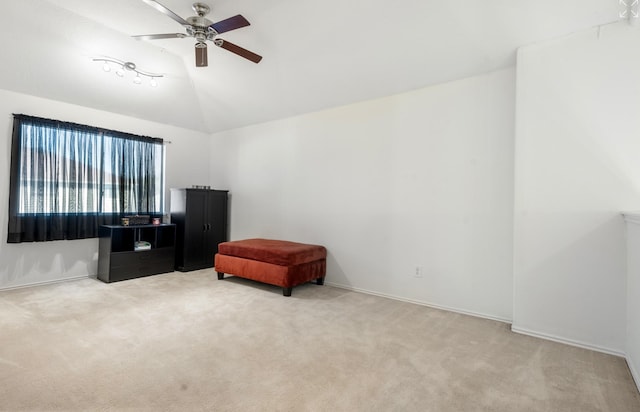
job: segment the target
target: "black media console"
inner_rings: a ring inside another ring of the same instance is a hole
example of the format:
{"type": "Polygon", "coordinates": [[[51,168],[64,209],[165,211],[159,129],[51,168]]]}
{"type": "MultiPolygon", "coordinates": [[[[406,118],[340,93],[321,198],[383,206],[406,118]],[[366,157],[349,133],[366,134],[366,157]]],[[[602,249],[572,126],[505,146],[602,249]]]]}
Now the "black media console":
{"type": "Polygon", "coordinates": [[[126,226],[104,225],[99,227],[99,245],[98,278],[107,283],[174,271],[175,257],[176,226],[172,224],[162,224],[158,225],[144,225],[126,226]]]}

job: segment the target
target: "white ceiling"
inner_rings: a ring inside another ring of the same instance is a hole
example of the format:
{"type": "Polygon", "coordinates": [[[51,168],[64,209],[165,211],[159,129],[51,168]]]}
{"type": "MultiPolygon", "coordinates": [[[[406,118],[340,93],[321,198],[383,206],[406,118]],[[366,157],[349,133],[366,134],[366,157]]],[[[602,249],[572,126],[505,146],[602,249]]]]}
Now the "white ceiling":
{"type": "MultiPolygon", "coordinates": [[[[618,0],[401,0],[391,1],[371,0],[205,0],[212,10],[208,18],[214,22],[241,13],[252,25],[219,36],[263,56],[257,65],[213,45],[209,46],[209,68],[195,68],[192,38],[148,41],[133,40],[130,35],[184,32],[179,24],[139,0],[16,0],[2,2],[0,9],[0,44],[4,63],[0,69],[0,88],[11,90],[207,132],[214,132],[384,96],[482,73],[513,65],[518,47],[619,20],[623,7],[618,0]],[[105,56],[136,63],[141,70],[166,74],[157,88],[132,83],[101,70],[101,65],[91,58],[105,56]]],[[[191,0],[158,0],[183,18],[192,17],[191,0]]]]}

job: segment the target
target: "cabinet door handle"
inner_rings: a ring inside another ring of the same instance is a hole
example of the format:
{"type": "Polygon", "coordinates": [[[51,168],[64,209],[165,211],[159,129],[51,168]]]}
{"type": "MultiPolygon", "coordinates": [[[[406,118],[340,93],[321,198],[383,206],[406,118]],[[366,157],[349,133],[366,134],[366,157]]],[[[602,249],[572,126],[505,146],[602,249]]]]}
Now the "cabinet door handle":
{"type": "Polygon", "coordinates": [[[207,231],[211,230],[211,225],[209,224],[207,224],[207,231]]]}
{"type": "Polygon", "coordinates": [[[203,224],[203,232],[206,232],[207,230],[207,224],[203,224]]]}

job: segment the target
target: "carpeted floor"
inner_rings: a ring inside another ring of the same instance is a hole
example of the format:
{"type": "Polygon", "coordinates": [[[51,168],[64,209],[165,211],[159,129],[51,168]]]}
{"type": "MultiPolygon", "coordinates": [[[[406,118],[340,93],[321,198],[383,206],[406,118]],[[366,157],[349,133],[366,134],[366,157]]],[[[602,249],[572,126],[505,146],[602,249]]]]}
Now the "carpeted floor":
{"type": "Polygon", "coordinates": [[[281,289],[236,278],[219,281],[213,269],[186,273],[175,273],[110,284],[92,279],[0,292],[0,411],[369,411],[616,411],[640,411],[640,398],[624,359],[511,333],[507,324],[476,318],[311,283],[294,289],[292,298],[282,297],[281,289]]]}

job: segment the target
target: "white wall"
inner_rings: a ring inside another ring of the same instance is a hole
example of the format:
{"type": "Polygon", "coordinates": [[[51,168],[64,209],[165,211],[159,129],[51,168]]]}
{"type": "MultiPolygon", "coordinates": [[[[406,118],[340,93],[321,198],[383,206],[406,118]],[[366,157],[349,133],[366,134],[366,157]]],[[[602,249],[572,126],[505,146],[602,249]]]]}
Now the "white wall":
{"type": "Polygon", "coordinates": [[[231,239],[254,237],[279,238],[326,245],[329,253],[327,277],[328,283],[506,320],[511,320],[512,293],[513,150],[515,83],[513,68],[389,97],[216,134],[212,148],[212,181],[214,186],[231,190],[231,239]],[[422,266],[423,278],[414,278],[415,266],[422,266]]]}
{"type": "Polygon", "coordinates": [[[517,68],[514,281],[514,331],[534,334],[620,354],[625,351],[626,284],[624,223],[619,211],[637,209],[640,205],[640,140],[638,136],[638,118],[640,114],[640,38],[638,30],[621,23],[579,33],[569,37],[523,48],[519,51],[517,68]]]}
{"type": "Polygon", "coordinates": [[[210,139],[209,135],[202,133],[96,110],[12,92],[0,90],[0,144],[3,149],[0,153],[0,258],[0,289],[37,283],[54,281],[69,278],[95,275],[97,268],[97,239],[11,244],[6,243],[7,234],[10,157],[12,126],[12,113],[22,113],[37,116],[62,120],[162,138],[173,142],[166,146],[166,160],[167,192],[170,187],[189,187],[193,184],[207,184],[210,175],[208,158],[210,139]]]}
{"type": "Polygon", "coordinates": [[[627,222],[627,293],[626,355],[627,362],[637,385],[640,391],[640,213],[625,214],[627,222]]]}

